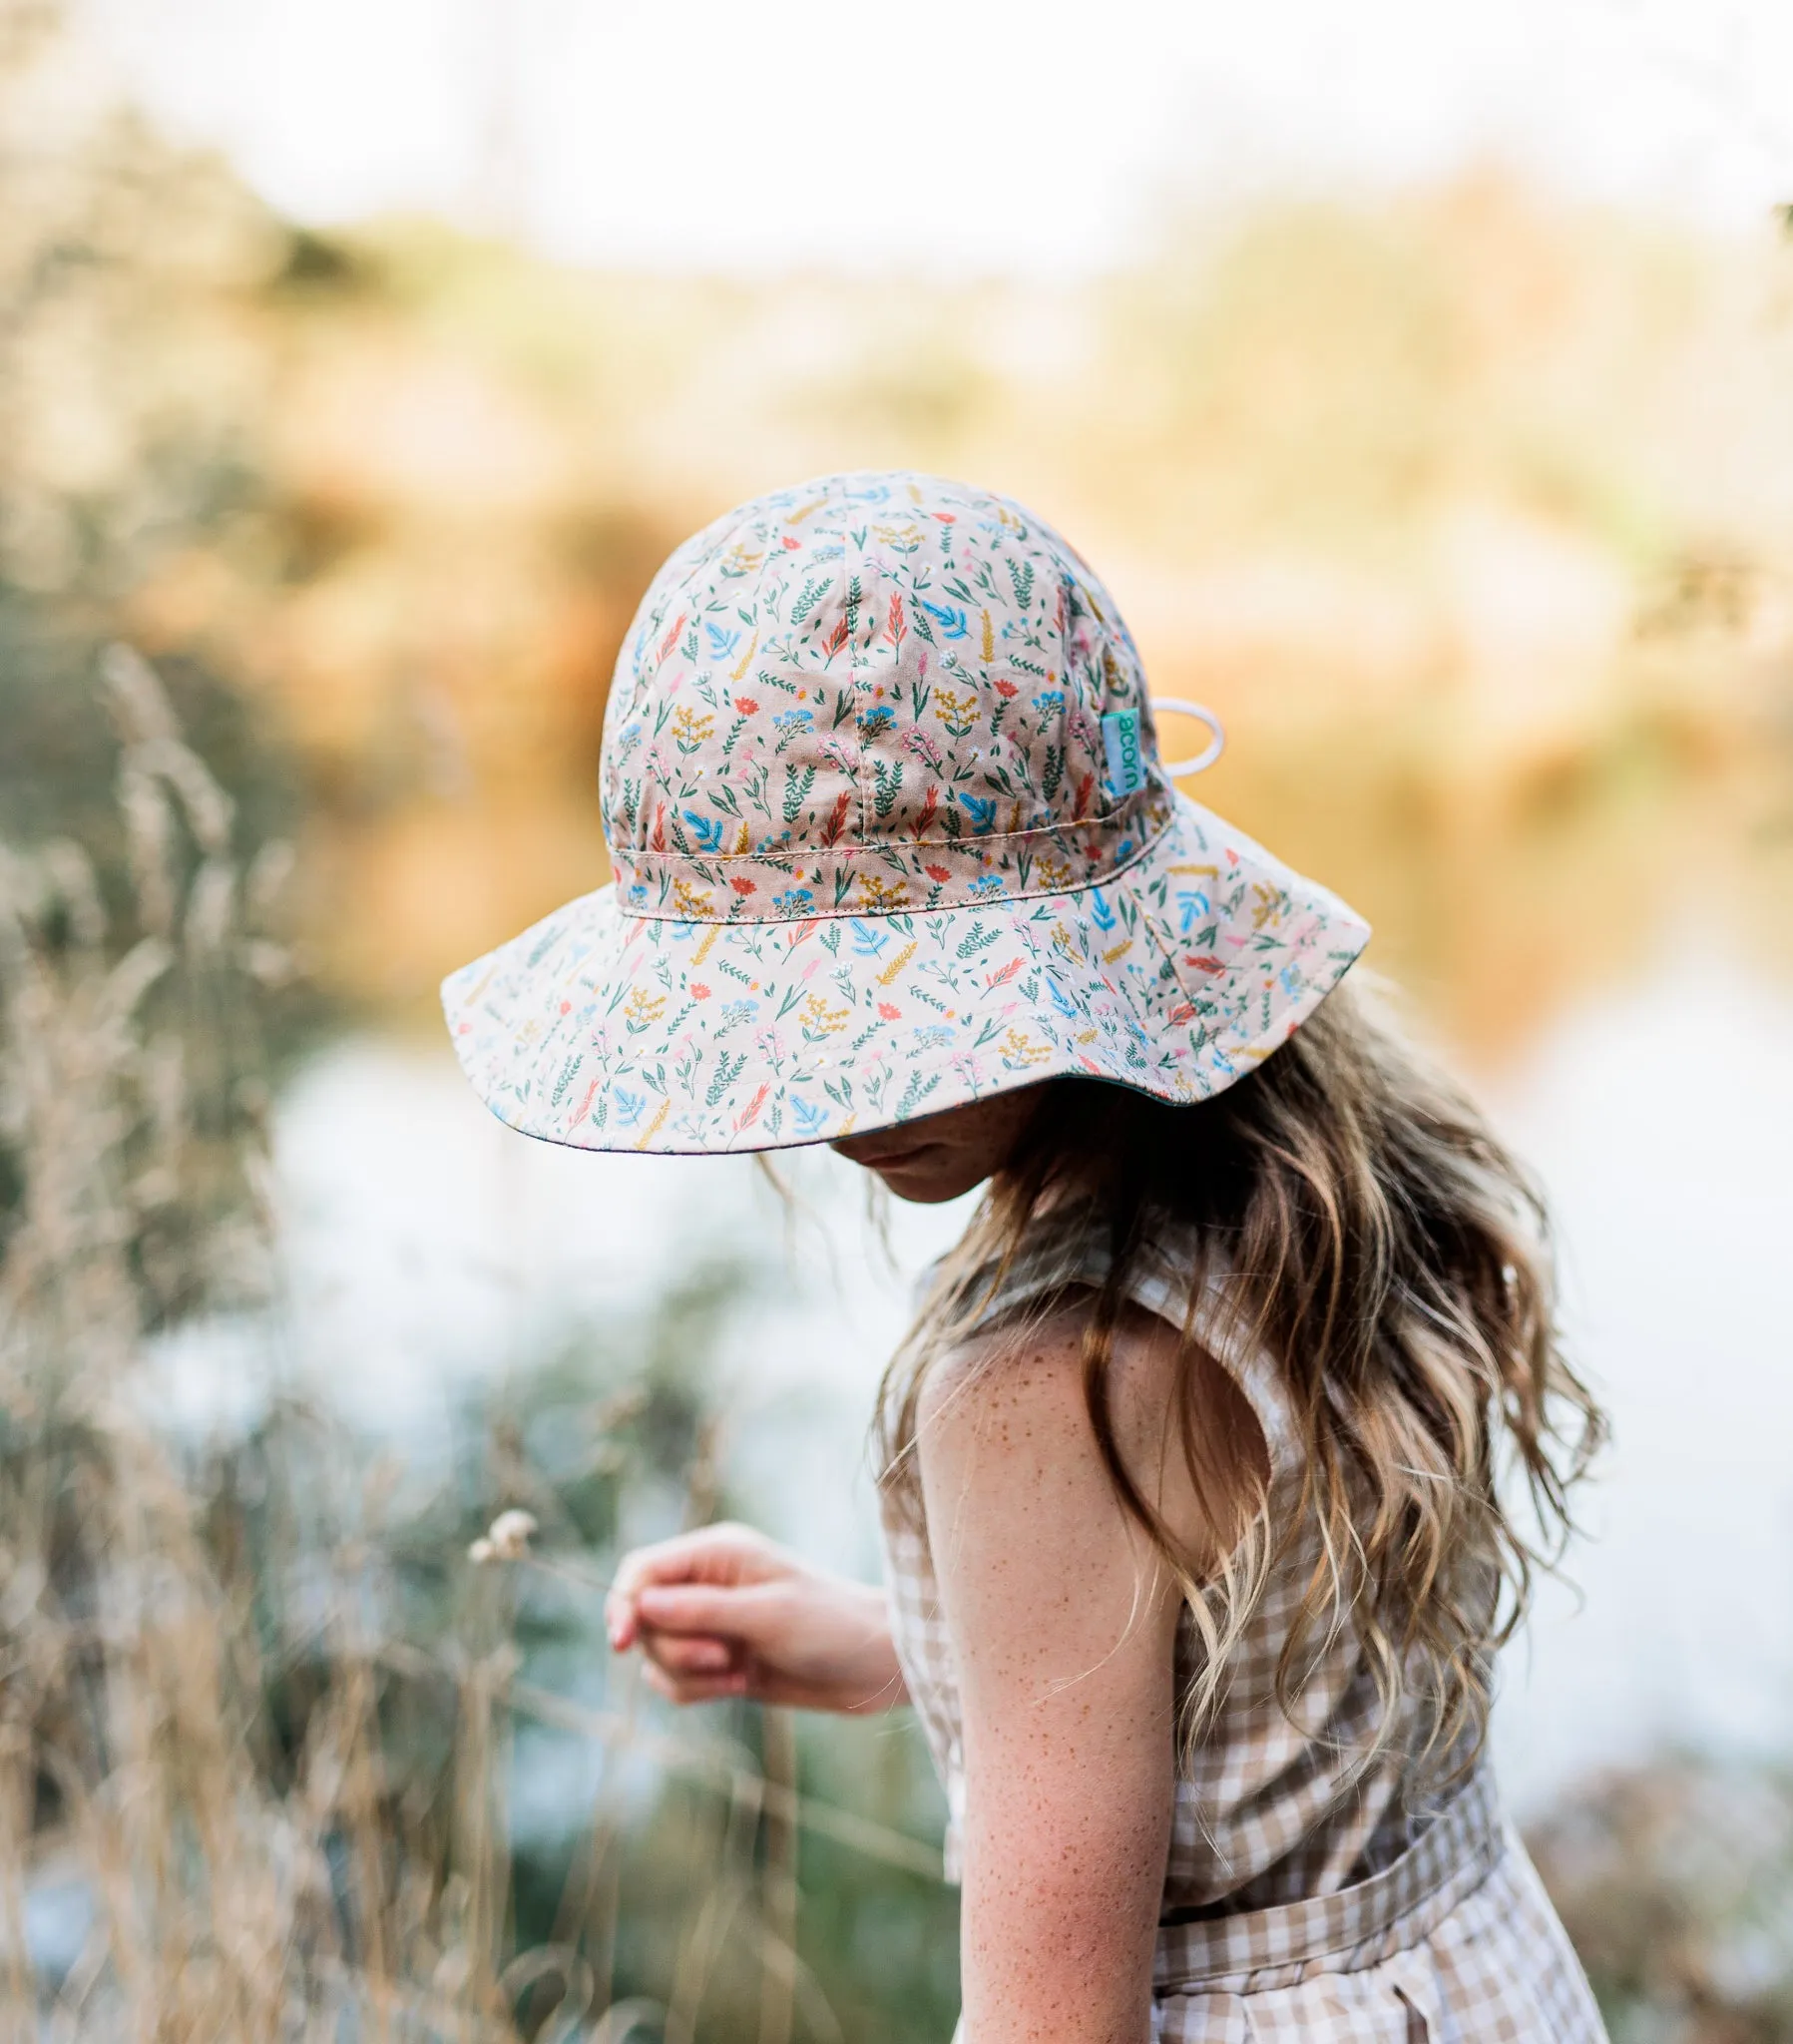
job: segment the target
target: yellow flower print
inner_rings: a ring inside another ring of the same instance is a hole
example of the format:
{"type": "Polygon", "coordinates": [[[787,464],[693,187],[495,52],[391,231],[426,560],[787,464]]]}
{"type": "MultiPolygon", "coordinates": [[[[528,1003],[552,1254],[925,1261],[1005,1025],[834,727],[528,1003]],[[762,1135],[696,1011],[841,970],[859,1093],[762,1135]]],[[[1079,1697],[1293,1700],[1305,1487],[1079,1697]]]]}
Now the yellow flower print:
{"type": "Polygon", "coordinates": [[[674,897],[679,910],[688,919],[706,918],[711,912],[711,897],[708,891],[694,886],[681,877],[676,877],[673,883],[674,897]]]}
{"type": "Polygon", "coordinates": [[[956,739],[970,735],[978,720],[979,698],[975,691],[954,691],[941,686],[934,689],[933,706],[936,717],[956,739]]]}
{"type": "Polygon", "coordinates": [[[1012,1028],[1006,1034],[1000,1047],[1000,1054],[1004,1062],[1012,1068],[1026,1068],[1050,1061],[1052,1054],[1050,1047],[1036,1042],[1023,1030],[1012,1028]]]}
{"type": "Polygon", "coordinates": [[[1254,931],[1261,931],[1267,926],[1273,927],[1282,921],[1289,903],[1282,890],[1261,882],[1253,882],[1251,891],[1253,896],[1252,923],[1254,931]]]}
{"type": "Polygon", "coordinates": [[[902,554],[909,554],[918,550],[923,543],[924,535],[920,527],[912,522],[874,524],[872,530],[881,542],[902,554]]]}
{"type": "Polygon", "coordinates": [[[1075,872],[1069,862],[1052,853],[1042,853],[1036,858],[1035,871],[1040,881],[1049,892],[1069,891],[1075,872]]]}
{"type": "Polygon", "coordinates": [[[914,955],[919,946],[915,941],[911,941],[900,951],[890,965],[877,975],[877,983],[881,986],[889,987],[899,977],[914,955]]]}
{"type": "Polygon", "coordinates": [[[887,880],[881,875],[870,872],[861,872],[858,877],[860,892],[860,906],[868,914],[888,913],[907,905],[909,898],[907,888],[900,883],[887,880]]]}
{"type": "Polygon", "coordinates": [[[687,704],[674,711],[671,727],[672,735],[680,752],[687,754],[694,752],[711,737],[714,721],[713,716],[700,713],[687,704]]]}
{"type": "Polygon", "coordinates": [[[667,1005],[666,996],[650,994],[645,988],[637,988],[629,995],[624,1007],[624,1019],[627,1026],[633,1033],[638,1033],[650,1027],[659,1020],[667,1005]]]}
{"type": "Polygon", "coordinates": [[[798,1014],[798,1021],[805,1037],[812,1041],[821,1040],[843,1029],[851,1019],[851,1008],[843,1006],[838,1008],[830,1007],[824,995],[817,992],[809,995],[798,1014]]]}

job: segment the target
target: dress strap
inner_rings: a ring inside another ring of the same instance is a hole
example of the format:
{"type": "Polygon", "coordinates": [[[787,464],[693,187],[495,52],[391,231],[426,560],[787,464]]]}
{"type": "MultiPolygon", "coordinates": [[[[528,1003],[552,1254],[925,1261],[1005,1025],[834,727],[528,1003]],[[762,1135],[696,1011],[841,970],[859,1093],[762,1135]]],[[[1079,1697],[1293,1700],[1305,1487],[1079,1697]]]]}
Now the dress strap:
{"type": "Polygon", "coordinates": [[[1194,1336],[1232,1377],[1251,1407],[1263,1431],[1274,1475],[1283,1479],[1297,1472],[1300,1460],[1292,1417],[1278,1371],[1265,1351],[1249,1348],[1230,1330],[1226,1308],[1224,1271],[1209,1269],[1190,1315],[1190,1290],[1195,1280],[1193,1258],[1187,1271],[1178,1271],[1170,1251],[1158,1249],[1132,1279],[1126,1295],[1135,1303],[1180,1329],[1187,1323],[1194,1336]]]}
{"type": "Polygon", "coordinates": [[[1351,1952],[1354,1965],[1370,1966],[1421,1940],[1494,1870],[1507,1847],[1506,1831],[1492,1772],[1485,1764],[1434,1816],[1412,1845],[1377,1875],[1333,1893],[1243,1913],[1212,1913],[1159,1926],[1153,1976],[1155,1996],[1186,1995],[1225,1988],[1240,1992],[1239,1980],[1271,1970],[1296,1969],[1320,1957],[1351,1952]]]}
{"type": "MultiPolygon", "coordinates": [[[[1179,1225],[1161,1230],[1138,1257],[1125,1292],[1129,1300],[1181,1330],[1185,1325],[1233,1377],[1261,1424],[1274,1473],[1281,1479],[1295,1473],[1300,1459],[1293,1422],[1279,1373],[1267,1353],[1249,1350],[1228,1327],[1225,1266],[1211,1253],[1204,1258],[1192,1234],[1179,1225]],[[1191,1292],[1200,1287],[1191,1311],[1191,1292]]],[[[963,1331],[983,1331],[1024,1316],[1055,1294],[1077,1286],[1101,1287],[1110,1274],[1111,1250],[1099,1215],[1081,1205],[1036,1221],[1006,1271],[973,1277],[966,1291],[970,1314],[963,1331]]]]}

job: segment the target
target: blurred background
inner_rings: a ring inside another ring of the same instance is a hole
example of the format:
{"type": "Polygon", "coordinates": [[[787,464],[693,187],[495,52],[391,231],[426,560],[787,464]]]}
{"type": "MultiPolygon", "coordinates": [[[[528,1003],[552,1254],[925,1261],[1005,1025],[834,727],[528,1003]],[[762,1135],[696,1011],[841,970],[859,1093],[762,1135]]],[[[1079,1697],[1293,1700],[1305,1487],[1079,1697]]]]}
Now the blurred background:
{"type": "Polygon", "coordinates": [[[605,689],[633,606],[667,550],[735,499],[836,466],[918,465],[1015,493],[1069,533],[1121,598],[1158,690],[1211,703],[1231,741],[1200,794],[1370,914],[1374,956],[1541,1173],[1562,1221],[1569,1331],[1616,1420],[1578,1549],[1508,1665],[1496,1726],[1508,1788],[1622,2043],[1759,2044],[1793,2037],[1793,1383],[1784,1301],[1793,1191],[1793,17],[1773,0],[1521,0],[1484,18],[1406,0],[1213,6],[915,0],[895,17],[799,0],[761,11],[695,0],[0,0],[0,1992],[18,2035],[944,2041],[956,2006],[955,1898],[938,1880],[939,1804],[915,1728],[720,1710],[672,1720],[606,1664],[598,1611],[619,1548],[726,1510],[868,1577],[877,1569],[862,1428],[914,1277],[964,1213],[863,1215],[849,1166],[798,1154],[783,1196],[744,1160],[595,1159],[533,1147],[489,1122],[454,1070],[433,1006],[438,976],[606,876],[595,783],[605,689]]]}

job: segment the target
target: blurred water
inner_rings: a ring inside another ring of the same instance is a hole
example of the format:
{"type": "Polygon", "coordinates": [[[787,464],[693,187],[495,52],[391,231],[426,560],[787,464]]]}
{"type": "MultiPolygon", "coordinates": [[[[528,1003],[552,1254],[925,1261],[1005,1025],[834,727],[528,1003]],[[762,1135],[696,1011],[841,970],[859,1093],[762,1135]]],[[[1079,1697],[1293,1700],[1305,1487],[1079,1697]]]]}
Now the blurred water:
{"type": "Polygon", "coordinates": [[[1585,1511],[1591,1537],[1571,1563],[1584,1608],[1556,1586],[1542,1598],[1529,1653],[1512,1657],[1501,1727],[1507,1774],[1517,1795],[1540,1798],[1566,1777],[1657,1744],[1686,1743],[1793,1753],[1793,1347],[1786,1294],[1793,1270],[1793,999],[1723,960],[1701,959],[1564,1021],[1495,1098],[1505,1126],[1542,1174],[1562,1219],[1568,1315],[1575,1347],[1611,1410],[1616,1438],[1585,1511]]]}
{"type": "MultiPolygon", "coordinates": [[[[1579,1773],[1669,1743],[1793,1750],[1793,1359],[1783,1304],[1793,1229],[1793,997],[1720,962],[1690,981],[1679,965],[1559,1023],[1522,1066],[1487,1088],[1502,1123],[1543,1174],[1563,1224],[1569,1318],[1577,1353],[1612,1409],[1617,1439],[1585,1510],[1591,1535],[1571,1564],[1582,1602],[1550,1585],[1528,1639],[1510,1655],[1496,1731],[1511,1793],[1523,1812],[1579,1773]]],[[[280,1171],[287,1221],[293,1362],[368,1425],[400,1436],[419,1455],[451,1425],[456,1386],[525,1362],[543,1332],[573,1313],[616,1314],[710,1254],[742,1250],[769,1274],[774,1296],[730,1333],[720,1361],[736,1481],[781,1536],[832,1564],[874,1572],[873,1501],[862,1454],[863,1423],[880,1366],[903,1323],[910,1274],[955,1236],[965,1209],[895,1210],[892,1270],[865,1226],[858,1174],[825,1154],[782,1161],[805,1209],[794,1225],[750,1163],[582,1156],[512,1136],[480,1109],[449,1059],[368,1040],[342,1045],[299,1078],[280,1113],[280,1171]]]]}

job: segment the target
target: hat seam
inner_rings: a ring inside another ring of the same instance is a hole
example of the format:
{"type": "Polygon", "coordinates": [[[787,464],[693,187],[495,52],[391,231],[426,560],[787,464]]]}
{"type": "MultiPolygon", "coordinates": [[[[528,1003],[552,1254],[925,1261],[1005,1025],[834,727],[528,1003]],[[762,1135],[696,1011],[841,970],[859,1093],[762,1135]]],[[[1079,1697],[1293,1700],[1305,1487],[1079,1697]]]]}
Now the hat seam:
{"type": "MultiPolygon", "coordinates": [[[[993,831],[958,837],[939,835],[899,840],[905,847],[961,849],[969,845],[992,845],[1012,843],[1031,837],[1062,835],[1072,831],[1114,826],[1131,802],[1143,807],[1153,790],[1179,798],[1166,779],[1148,779],[1141,787],[1107,811],[1062,823],[1037,825],[1018,831],[993,831]]],[[[707,864],[774,860],[785,856],[797,861],[817,854],[812,850],[775,847],[765,850],[702,852],[701,862],[707,864]]],[[[840,843],[825,847],[833,856],[885,855],[893,839],[874,842],[840,843]]],[[[632,847],[622,853],[622,862],[632,862],[635,857],[672,858],[688,854],[632,847]]],[[[613,866],[618,862],[617,853],[612,853],[613,866]]]]}
{"type": "MultiPolygon", "coordinates": [[[[1075,885],[1006,889],[998,902],[957,901],[875,910],[852,906],[813,907],[800,916],[748,917],[743,916],[703,917],[680,913],[655,913],[632,906],[622,910],[632,919],[706,927],[773,929],[811,921],[838,919],[881,921],[898,914],[919,915],[986,912],[1002,903],[1048,899],[1069,899],[1119,882],[1151,853],[1177,821],[1179,798],[1173,793],[1162,824],[1124,861],[1075,885]]],[[[828,848],[829,856],[852,859],[862,856],[886,856],[882,847],[837,845],[828,848]]],[[[969,841],[982,844],[1032,836],[1053,837],[1064,833],[1051,827],[1029,832],[992,834],[969,841]]],[[[806,854],[776,852],[769,854],[731,854],[727,857],[764,863],[784,856],[799,864],[806,854]]],[[[967,840],[916,840],[960,849],[967,840]]],[[[676,855],[657,852],[648,856],[664,859],[676,855]]],[[[613,873],[612,886],[619,884],[613,873]]]]}

